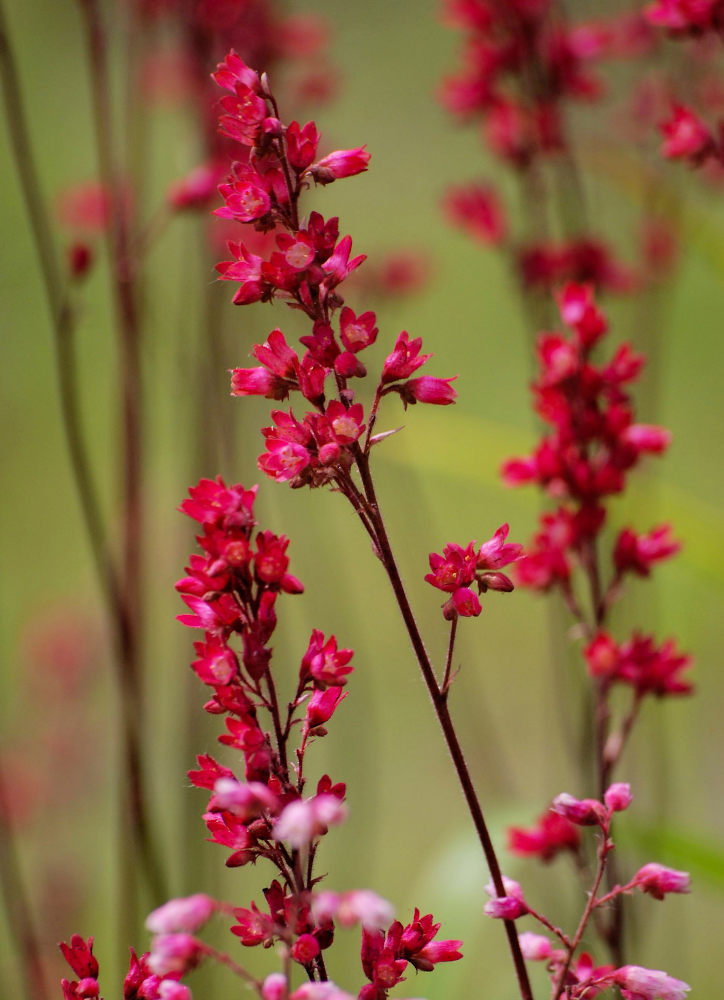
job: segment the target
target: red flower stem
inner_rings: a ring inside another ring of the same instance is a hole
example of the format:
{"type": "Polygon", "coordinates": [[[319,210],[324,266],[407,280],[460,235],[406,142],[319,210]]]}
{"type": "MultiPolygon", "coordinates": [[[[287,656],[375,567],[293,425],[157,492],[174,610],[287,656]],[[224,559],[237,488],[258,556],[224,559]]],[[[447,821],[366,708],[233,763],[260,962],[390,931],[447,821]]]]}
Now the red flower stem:
{"type": "Polygon", "coordinates": [[[15,944],[17,961],[26,984],[26,997],[35,997],[39,1000],[50,1000],[51,995],[44,977],[40,938],[32,911],[29,896],[21,872],[17,850],[17,837],[11,821],[12,808],[7,791],[1,761],[0,764],[0,880],[7,918],[8,931],[15,944]]]}
{"type": "Polygon", "coordinates": [[[558,938],[567,949],[571,946],[571,940],[562,930],[553,924],[543,915],[534,910],[528,906],[527,913],[541,924],[558,938]]]}
{"type": "MultiPolygon", "coordinates": [[[[611,780],[614,767],[620,757],[624,745],[620,745],[614,758],[607,761],[607,747],[610,729],[611,710],[608,698],[609,685],[599,682],[594,689],[594,743],[599,797],[602,801],[611,780]]],[[[594,617],[594,630],[598,631],[605,625],[608,611],[608,604],[602,586],[597,547],[592,539],[583,554],[582,562],[589,585],[590,599],[594,617]]],[[[623,900],[620,896],[614,899],[611,916],[605,927],[599,928],[617,967],[625,965],[624,948],[624,919],[623,900]]],[[[613,860],[606,870],[607,884],[611,892],[618,881],[616,864],[613,860]]],[[[627,738],[638,711],[630,713],[625,723],[627,738]]]]}
{"type": "Polygon", "coordinates": [[[363,449],[365,455],[369,455],[371,437],[374,426],[376,422],[378,409],[382,396],[382,386],[378,385],[373,402],[368,415],[368,426],[363,449]]]}
{"type": "Polygon", "coordinates": [[[281,765],[286,772],[288,769],[286,746],[282,728],[278,701],[276,689],[271,670],[267,669],[265,676],[269,693],[270,703],[269,710],[272,717],[281,765]]]}
{"type": "Polygon", "coordinates": [[[453,656],[458,620],[458,615],[456,614],[451,621],[450,635],[445,670],[443,680],[440,686],[440,690],[443,695],[446,695],[449,689],[451,681],[451,673],[453,656]]]}
{"type": "Polygon", "coordinates": [[[263,983],[250,974],[245,968],[236,962],[227,954],[219,951],[211,946],[199,941],[200,952],[208,957],[212,958],[225,966],[257,990],[261,994],[263,983]]]}
{"type": "MultiPolygon", "coordinates": [[[[376,541],[380,557],[391,584],[417,660],[455,768],[474,825],[480,841],[497,895],[502,898],[506,895],[500,867],[477,794],[449,712],[446,691],[441,690],[411,609],[389,540],[376,496],[367,458],[357,449],[356,458],[370,513],[376,532],[376,541]]],[[[514,921],[505,920],[504,925],[518,982],[521,1000],[534,1000],[514,921]]]]}
{"type": "Polygon", "coordinates": [[[142,749],[143,715],[143,691],[141,675],[141,647],[143,602],[141,553],[143,548],[141,479],[142,459],[142,413],[140,347],[140,326],[137,313],[130,255],[127,213],[120,181],[115,166],[110,132],[112,117],[105,31],[96,0],[78,0],[85,27],[91,79],[92,102],[99,168],[102,181],[111,198],[111,219],[106,234],[113,289],[120,358],[122,433],[122,486],[123,506],[120,586],[122,610],[119,614],[118,628],[122,656],[119,670],[126,776],[132,832],[144,876],[155,900],[168,896],[160,853],[155,846],[148,814],[142,749]]]}
{"type": "Polygon", "coordinates": [[[602,833],[602,837],[598,853],[598,865],[593,885],[590,891],[588,900],[575,934],[568,948],[568,955],[562,967],[553,993],[552,1000],[559,1000],[564,990],[565,980],[576,950],[582,938],[589,920],[598,902],[596,896],[605,872],[607,857],[610,850],[608,834],[610,829],[606,826],[602,833]]]}

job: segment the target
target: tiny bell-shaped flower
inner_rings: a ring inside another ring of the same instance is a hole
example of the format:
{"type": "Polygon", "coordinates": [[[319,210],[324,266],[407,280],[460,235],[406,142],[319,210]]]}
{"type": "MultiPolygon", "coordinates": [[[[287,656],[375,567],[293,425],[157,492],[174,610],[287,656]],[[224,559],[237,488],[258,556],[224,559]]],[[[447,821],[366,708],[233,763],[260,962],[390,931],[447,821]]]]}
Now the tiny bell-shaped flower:
{"type": "Polygon", "coordinates": [[[591,799],[579,800],[567,793],[562,793],[555,798],[552,805],[554,811],[576,825],[589,826],[602,825],[606,819],[606,812],[604,806],[598,801],[591,799]]]}
{"type": "Polygon", "coordinates": [[[604,797],[604,801],[608,809],[612,812],[625,811],[631,803],[633,797],[629,783],[618,782],[620,783],[613,783],[606,791],[604,797]]]}
{"type": "Polygon", "coordinates": [[[492,882],[485,886],[485,891],[491,898],[489,902],[485,904],[484,909],[485,914],[491,917],[507,920],[513,920],[527,913],[528,909],[524,899],[522,888],[518,882],[507,877],[503,876],[503,883],[506,895],[498,897],[496,887],[492,882]]]}
{"type": "Polygon", "coordinates": [[[146,928],[155,934],[170,934],[183,931],[194,932],[200,928],[209,918],[215,910],[215,901],[208,896],[200,893],[184,898],[178,898],[170,900],[150,913],[146,920],[146,928]]]}
{"type": "Polygon", "coordinates": [[[688,893],[690,889],[690,877],[687,872],[675,870],[656,863],[649,863],[642,867],[631,881],[631,885],[636,887],[652,896],[656,899],[661,900],[669,893],[688,893]]]}

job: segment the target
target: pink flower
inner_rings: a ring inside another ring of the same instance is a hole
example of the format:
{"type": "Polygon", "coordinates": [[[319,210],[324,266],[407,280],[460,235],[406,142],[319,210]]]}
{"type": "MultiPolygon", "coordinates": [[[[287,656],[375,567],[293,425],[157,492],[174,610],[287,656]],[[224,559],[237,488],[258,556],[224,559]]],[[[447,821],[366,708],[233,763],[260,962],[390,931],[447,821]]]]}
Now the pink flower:
{"type": "Polygon", "coordinates": [[[630,424],[622,434],[622,440],[637,453],[645,453],[660,454],[668,448],[671,442],[672,433],[665,428],[654,425],[630,424]]]}
{"type": "Polygon", "coordinates": [[[179,211],[202,208],[208,204],[216,193],[220,179],[220,171],[218,166],[214,164],[203,164],[195,168],[184,177],[172,184],[167,191],[166,198],[169,206],[179,211]]]}
{"type": "Polygon", "coordinates": [[[681,547],[681,542],[671,537],[671,526],[666,523],[653,529],[647,534],[638,535],[628,528],[622,530],[617,539],[614,551],[614,562],[619,575],[629,571],[642,576],[648,576],[653,565],[677,553],[681,547]]]}
{"type": "Polygon", "coordinates": [[[691,667],[692,659],[689,655],[678,653],[673,640],[667,640],[660,647],[656,646],[652,637],[634,633],[633,637],[619,648],[620,662],[616,678],[630,685],[641,695],[649,693],[659,696],[690,693],[693,689],[692,684],[681,677],[681,673],[691,667]]]}
{"type": "Polygon", "coordinates": [[[99,971],[98,960],[92,955],[93,937],[89,937],[86,942],[80,935],[74,934],[70,940],[70,944],[61,943],[59,947],[66,961],[77,976],[81,979],[97,979],[99,971]]]}
{"type": "Polygon", "coordinates": [[[659,126],[664,138],[661,153],[668,158],[686,158],[695,163],[700,162],[710,153],[714,151],[715,146],[713,138],[708,128],[692,110],[682,105],[675,105],[672,110],[671,118],[659,126]]]}
{"type": "Polygon", "coordinates": [[[684,982],[673,978],[661,971],[646,969],[638,966],[628,965],[616,970],[614,977],[615,981],[621,988],[623,997],[627,1000],[686,1000],[686,993],[690,991],[690,986],[684,982]]]}
{"type": "Polygon", "coordinates": [[[362,146],[354,149],[334,151],[311,166],[309,172],[318,183],[326,184],[338,179],[355,175],[366,171],[371,157],[362,146]]]}
{"type": "Polygon", "coordinates": [[[337,649],[337,640],[333,635],[325,642],[323,633],[315,629],[312,633],[307,650],[303,657],[300,672],[301,679],[311,676],[320,687],[341,686],[346,683],[347,675],[353,671],[352,667],[348,665],[353,655],[353,649],[337,649]]]}
{"type": "Polygon", "coordinates": [[[688,893],[690,889],[690,878],[689,873],[672,869],[656,863],[649,863],[641,868],[631,881],[631,885],[636,887],[652,896],[656,899],[661,900],[669,893],[688,893]]]}
{"type": "Polygon", "coordinates": [[[420,350],[422,346],[422,338],[417,338],[410,340],[408,332],[403,330],[398,337],[392,353],[386,358],[383,368],[381,379],[381,384],[386,384],[400,379],[408,378],[433,355],[420,355],[420,350]]]}
{"type": "Polygon", "coordinates": [[[391,904],[370,890],[360,889],[339,894],[327,891],[315,894],[312,904],[312,912],[316,921],[333,920],[345,927],[350,927],[359,923],[367,930],[384,929],[394,920],[394,909],[391,904]]]}
{"type": "Polygon", "coordinates": [[[322,982],[312,982],[304,983],[290,995],[289,1000],[355,1000],[355,998],[338,987],[331,981],[324,981],[322,982]]]}
{"type": "Polygon", "coordinates": [[[325,415],[339,444],[344,445],[351,444],[358,439],[365,429],[363,408],[361,404],[357,403],[347,408],[340,400],[332,400],[328,405],[325,415]]]}
{"type": "Polygon", "coordinates": [[[164,979],[158,985],[158,1000],[192,1000],[192,994],[190,988],[176,980],[170,979],[164,979]]]}
{"type": "Polygon", "coordinates": [[[485,891],[491,898],[489,902],[485,904],[484,909],[485,914],[493,918],[508,920],[515,920],[529,911],[525,902],[522,889],[518,882],[503,876],[503,883],[506,895],[498,897],[496,887],[492,882],[485,886],[485,891]]]}
{"type": "Polygon", "coordinates": [[[584,655],[588,665],[589,672],[592,677],[605,678],[614,678],[618,671],[620,659],[618,646],[607,633],[600,632],[584,650],[584,655]]]}
{"type": "MultiPolygon", "coordinates": [[[[254,781],[244,784],[231,777],[219,777],[213,787],[214,793],[209,806],[210,810],[221,810],[229,812],[238,817],[245,823],[261,815],[266,811],[274,813],[280,808],[277,796],[262,782],[254,781]]],[[[180,929],[195,930],[195,928],[189,927],[180,929]]]]}
{"type": "Polygon", "coordinates": [[[539,857],[543,862],[548,862],[565,850],[576,852],[580,844],[580,835],[577,827],[564,817],[548,809],[531,828],[511,827],[508,831],[508,847],[511,852],[520,856],[539,857]]]}
{"type": "Polygon", "coordinates": [[[275,840],[288,842],[294,848],[306,847],[317,837],[325,833],[329,826],[338,825],[346,819],[347,810],[335,795],[321,794],[306,800],[299,799],[287,804],[274,825],[273,835],[275,840]]]}
{"type": "Polygon", "coordinates": [[[230,252],[235,256],[235,260],[222,262],[216,265],[222,280],[237,281],[241,284],[232,301],[236,304],[247,304],[261,300],[269,291],[269,286],[262,274],[262,258],[248,251],[242,243],[229,243],[228,247],[230,252]]]}
{"type": "Polygon", "coordinates": [[[340,338],[348,351],[355,353],[369,346],[375,342],[378,332],[375,313],[370,311],[362,313],[358,316],[346,305],[342,310],[340,316],[340,338]]]}
{"type": "Polygon", "coordinates": [[[306,933],[301,935],[295,942],[291,949],[291,955],[292,959],[305,966],[309,965],[320,952],[320,947],[316,938],[311,934],[306,933]]]}
{"type": "Polygon", "coordinates": [[[506,235],[506,224],[501,204],[494,189],[486,185],[472,183],[463,187],[452,188],[445,197],[444,208],[449,221],[465,230],[468,234],[484,243],[496,245],[502,242],[506,235]]]}
{"type": "Polygon", "coordinates": [[[154,973],[162,977],[172,973],[178,973],[183,974],[191,969],[197,964],[199,957],[199,944],[191,934],[185,933],[164,933],[156,935],[153,939],[150,954],[148,958],[148,967],[154,973]]]}
{"type": "Polygon", "coordinates": [[[533,961],[541,961],[550,958],[552,949],[549,939],[544,936],[529,932],[524,932],[518,935],[519,944],[524,958],[533,961]]]}
{"type": "Polygon", "coordinates": [[[505,543],[510,529],[507,523],[499,527],[492,538],[481,545],[476,558],[476,567],[478,571],[498,569],[517,561],[523,557],[523,546],[517,543],[505,543]]]}
{"type": "Polygon", "coordinates": [[[295,121],[291,121],[287,129],[286,137],[288,156],[291,166],[300,173],[306,170],[313,161],[316,154],[319,137],[315,123],[310,121],[302,127],[295,121]]]}
{"type": "Polygon", "coordinates": [[[606,813],[602,804],[596,800],[590,799],[579,800],[567,793],[562,793],[553,800],[552,810],[577,825],[585,826],[594,825],[600,825],[606,822],[606,813]]]}
{"type": "Polygon", "coordinates": [[[609,786],[604,795],[604,801],[607,808],[612,812],[625,811],[629,806],[633,799],[629,783],[618,782],[609,786]]]}
{"type": "Polygon", "coordinates": [[[281,973],[272,973],[265,978],[261,991],[262,1000],[286,1000],[288,994],[286,977],[281,973]]]}
{"type": "Polygon", "coordinates": [[[150,913],[146,920],[146,928],[155,934],[168,934],[181,931],[194,932],[200,928],[209,918],[215,910],[216,905],[213,899],[204,894],[196,894],[188,897],[173,899],[159,907],[150,913]]]}
{"type": "Polygon", "coordinates": [[[396,388],[404,402],[408,404],[418,402],[436,405],[448,405],[454,403],[457,393],[450,383],[459,376],[455,376],[446,379],[426,376],[411,379],[396,388]]]}
{"type": "Polygon", "coordinates": [[[315,690],[307,704],[306,715],[306,724],[309,729],[315,729],[328,721],[334,713],[341,702],[347,696],[347,692],[342,691],[341,686],[330,687],[325,690],[315,690]]]}
{"type": "Polygon", "coordinates": [[[324,281],[325,289],[332,289],[342,282],[348,275],[366,260],[366,255],[362,254],[349,260],[352,244],[351,236],[344,236],[336,246],[333,253],[321,267],[328,276],[324,281]]]}

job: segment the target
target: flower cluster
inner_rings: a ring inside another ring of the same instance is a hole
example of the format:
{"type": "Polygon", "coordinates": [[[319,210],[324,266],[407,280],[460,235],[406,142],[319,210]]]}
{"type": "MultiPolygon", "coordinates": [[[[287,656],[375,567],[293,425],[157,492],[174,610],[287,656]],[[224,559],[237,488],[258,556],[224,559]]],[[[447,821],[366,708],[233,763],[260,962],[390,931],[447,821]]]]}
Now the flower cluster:
{"type": "MultiPolygon", "coordinates": [[[[564,125],[568,103],[589,105],[601,99],[606,89],[598,68],[602,61],[647,49],[654,33],[640,14],[618,14],[601,20],[570,23],[565,12],[548,0],[532,3],[522,0],[504,4],[480,0],[445,0],[446,20],[464,33],[460,70],[443,81],[441,102],[457,119],[482,122],[482,138],[491,152],[513,171],[529,206],[546,195],[546,170],[565,172],[572,199],[577,197],[571,158],[571,142],[564,125]]],[[[568,227],[567,238],[557,242],[546,236],[542,223],[512,246],[518,277],[525,290],[547,290],[567,280],[594,283],[597,287],[628,292],[638,280],[634,272],[617,261],[606,244],[586,231],[581,212],[574,228],[568,227]]],[[[482,242],[500,244],[511,238],[501,200],[490,183],[478,181],[450,189],[444,205],[448,219],[482,242]]]]}
{"type": "Polygon", "coordinates": [[[364,929],[361,955],[364,972],[371,984],[363,987],[359,994],[359,1000],[384,1000],[388,990],[405,979],[404,973],[409,963],[416,971],[431,971],[437,963],[459,960],[462,956],[460,950],[462,942],[458,940],[434,941],[441,924],[435,923],[431,914],[421,916],[419,910],[415,909],[412,921],[406,927],[399,921],[395,921],[386,933],[381,930],[364,929]]]}
{"type": "MultiPolygon", "coordinates": [[[[212,841],[225,848],[229,868],[267,860],[277,873],[264,892],[264,906],[239,907],[201,894],[169,901],[149,915],[146,926],[154,935],[149,953],[133,957],[124,988],[125,1000],[190,1000],[191,992],[181,979],[204,959],[220,960],[254,987],[262,1000],[344,1000],[348,995],[329,982],[322,953],[333,944],[336,926],[362,925],[362,968],[374,987],[363,986],[362,997],[385,1000],[391,987],[402,980],[407,964],[428,972],[439,962],[460,959],[459,941],[434,941],[440,925],[417,911],[407,927],[394,920],[391,905],[369,890],[319,891],[312,871],[321,838],[346,819],[345,786],[323,775],[306,795],[305,755],[315,739],[326,735],[326,726],[345,697],[353,653],[315,628],[302,655],[293,697],[279,701],[270,643],[277,624],[276,605],[280,593],[299,594],[303,585],[288,572],[287,538],[257,528],[254,512],[256,489],[202,478],[180,508],[201,527],[197,539],[203,554],[193,554],[177,589],[191,611],[178,617],[183,624],[203,631],[203,640],[195,642],[194,672],[212,692],[204,707],[209,713],[225,717],[225,730],[218,739],[244,762],[244,779],[209,754],[199,755],[198,769],[188,773],[193,784],[211,793],[204,819],[212,841]],[[259,982],[234,960],[209,947],[195,934],[216,911],[232,917],[231,932],[244,947],[277,945],[286,959],[284,971],[259,982]],[[302,967],[309,983],[292,992],[290,962],[302,967]]],[[[65,1000],[98,997],[98,966],[91,952],[92,943],[75,936],[62,950],[79,980],[63,983],[65,1000]]]]}
{"type": "MultiPolygon", "coordinates": [[[[660,455],[670,444],[670,432],[657,426],[635,423],[631,399],[625,387],[638,376],[644,361],[628,344],[621,345],[606,364],[595,365],[591,359],[592,350],[605,334],[608,326],[588,286],[568,284],[559,295],[561,319],[572,331],[571,337],[557,332],[541,334],[537,344],[540,373],[533,387],[536,413],[553,428],[530,457],[510,460],[503,467],[504,481],[511,486],[536,483],[561,504],[556,511],[541,518],[541,530],[519,568],[519,582],[543,590],[555,585],[568,586],[574,559],[585,560],[585,552],[601,531],[606,517],[605,499],[624,490],[628,473],[647,455],[660,455]]],[[[647,574],[653,564],[675,553],[679,546],[671,539],[668,526],[663,526],[641,537],[628,528],[621,533],[615,545],[615,588],[626,573],[647,574]]]]}
{"type": "Polygon", "coordinates": [[[365,171],[370,157],[363,147],[333,152],[318,159],[319,135],[315,124],[283,123],[265,77],[252,70],[234,53],[230,53],[213,78],[231,94],[222,99],[221,130],[243,148],[244,160],[234,164],[230,179],[219,187],[225,203],[215,214],[258,230],[273,232],[276,248],[266,260],[251,251],[246,242],[229,243],[233,259],[217,265],[222,279],[239,284],[234,303],[245,304],[277,298],[306,313],[312,325],[311,334],[301,337],[302,354],[289,345],[281,330],[274,329],[264,344],[255,346],[253,354],[261,366],[232,370],[232,394],[238,396],[260,395],[273,400],[284,400],[297,391],[313,409],[298,420],[292,411],[272,411],[272,426],[263,429],[266,450],[259,460],[259,467],[270,477],[293,486],[338,483],[349,479],[349,471],[359,455],[365,430],[364,451],[376,442],[370,434],[381,398],[393,392],[399,395],[405,405],[421,402],[445,406],[456,399],[451,379],[412,375],[431,357],[421,353],[421,340],[402,331],[384,364],[370,414],[366,414],[347,382],[367,375],[360,353],[375,343],[378,333],[374,311],[356,312],[344,305],[339,286],[366,260],[364,255],[352,255],[351,237],[340,237],[338,218],[325,219],[316,211],[303,221],[299,215],[300,196],[311,183],[324,184],[365,171]]]}
{"type": "MultiPolygon", "coordinates": [[[[566,792],[555,798],[548,814],[555,822],[549,823],[543,817],[534,831],[527,831],[520,853],[536,854],[548,861],[561,848],[579,849],[581,828],[590,827],[598,832],[596,875],[581,920],[574,935],[568,935],[528,904],[520,884],[511,879],[504,878],[505,896],[500,898],[491,884],[486,890],[492,898],[485,906],[485,913],[491,917],[516,920],[527,916],[539,922],[548,933],[542,934],[526,931],[518,936],[524,957],[530,961],[545,961],[551,978],[554,998],[564,995],[571,1000],[583,1000],[618,985],[625,1000],[683,1000],[690,986],[661,972],[631,965],[596,965],[590,955],[578,949],[587,925],[594,915],[625,895],[639,891],[661,901],[669,894],[688,893],[690,882],[688,873],[671,869],[657,863],[646,864],[624,885],[617,884],[607,891],[602,890],[603,879],[609,864],[609,857],[615,846],[612,837],[612,821],[615,814],[628,808],[632,800],[629,784],[618,782],[609,786],[601,799],[578,799],[566,792]]],[[[514,849],[518,849],[520,831],[515,831],[512,840],[514,849]]]]}
{"type": "MultiPolygon", "coordinates": [[[[689,105],[675,99],[670,101],[671,106],[668,118],[660,123],[659,127],[663,137],[661,152],[666,158],[682,160],[695,167],[711,161],[720,165],[724,162],[724,147],[721,134],[722,124],[721,118],[713,128],[689,105]]],[[[652,26],[663,29],[674,39],[697,42],[707,35],[716,36],[717,42],[724,32],[724,4],[719,0],[705,0],[698,2],[691,0],[654,0],[644,9],[644,16],[652,26]]],[[[701,94],[702,101],[706,103],[706,94],[701,94]]]]}
{"type": "Polygon", "coordinates": [[[431,571],[424,579],[433,586],[451,595],[443,606],[443,616],[450,621],[459,615],[465,617],[478,616],[482,609],[478,596],[470,587],[475,584],[479,594],[492,590],[507,592],[513,591],[513,583],[507,575],[499,571],[503,567],[523,558],[523,546],[505,542],[509,529],[506,523],[497,530],[492,538],[486,542],[476,551],[476,544],[473,540],[464,548],[452,542],[445,546],[443,554],[431,553],[429,557],[431,571]]]}
{"type": "Polygon", "coordinates": [[[605,700],[613,683],[627,684],[633,691],[633,703],[619,733],[608,736],[604,764],[611,768],[620,754],[643,695],[688,694],[692,685],[681,675],[690,666],[691,658],[678,652],[672,639],[658,646],[653,637],[637,634],[618,645],[605,628],[610,610],[628,576],[648,577],[655,566],[674,555],[681,548],[667,523],[642,533],[626,526],[617,533],[611,552],[611,566],[607,580],[602,567],[600,545],[607,516],[607,498],[624,491],[629,473],[646,455],[659,455],[667,449],[671,436],[665,428],[635,422],[634,408],[627,386],[639,376],[644,360],[624,342],[606,362],[594,364],[591,353],[607,334],[607,321],[595,302],[590,287],[568,284],[558,296],[561,317],[571,331],[570,337],[557,332],[541,334],[538,341],[539,376],[533,386],[536,412],[553,430],[544,436],[533,455],[508,461],[502,471],[508,485],[536,483],[557,502],[557,508],[541,515],[539,530],[517,568],[517,582],[541,591],[558,589],[588,638],[584,656],[600,697],[605,700]]]}

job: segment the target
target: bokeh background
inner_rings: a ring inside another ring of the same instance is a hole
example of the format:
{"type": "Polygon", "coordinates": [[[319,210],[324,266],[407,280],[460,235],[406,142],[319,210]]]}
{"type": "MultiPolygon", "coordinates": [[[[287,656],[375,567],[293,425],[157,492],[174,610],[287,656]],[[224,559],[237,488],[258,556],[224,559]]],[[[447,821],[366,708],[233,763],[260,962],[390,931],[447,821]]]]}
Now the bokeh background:
{"type": "MultiPolygon", "coordinates": [[[[429,648],[440,663],[446,642],[437,593],[422,583],[428,555],[448,541],[482,540],[508,520],[513,541],[529,538],[540,503],[533,490],[507,492],[497,474],[502,459],[529,451],[537,432],[526,389],[532,373],[530,341],[517,289],[502,258],[447,226],[439,206],[447,185],[482,174],[510,183],[483,152],[475,129],[462,129],[441,110],[434,93],[454,62],[458,39],[441,25],[435,0],[369,0],[363,4],[303,0],[289,7],[325,18],[338,84],[334,98],[314,113],[328,149],[368,144],[370,172],[312,196],[372,262],[401,249],[415,251],[429,275],[415,294],[367,298],[379,319],[378,361],[401,328],[421,337],[439,375],[460,374],[456,407],[408,410],[404,431],[378,450],[379,493],[429,648]]],[[[20,873],[33,905],[51,980],[63,973],[54,945],[74,932],[95,935],[105,996],[118,995],[127,944],[147,945],[141,929],[135,942],[117,941],[119,702],[98,592],[67,460],[59,412],[49,317],[14,164],[5,135],[0,147],[0,290],[3,306],[2,420],[1,745],[20,873]]],[[[724,307],[724,192],[680,166],[661,166],[674,195],[682,241],[678,271],[654,297],[611,301],[614,335],[652,351],[653,365],[640,390],[639,419],[673,428],[671,453],[637,475],[633,492],[613,504],[613,524],[672,522],[685,548],[650,581],[631,585],[615,616],[622,631],[633,624],[677,640],[696,657],[696,697],[648,705],[619,773],[633,783],[637,806],[619,826],[623,853],[631,868],[651,859],[693,871],[694,892],[665,903],[632,900],[635,960],[688,981],[695,996],[717,996],[721,977],[716,942],[724,913],[721,631],[724,555],[721,314],[724,307]]],[[[350,510],[333,493],[292,491],[266,480],[259,489],[258,514],[264,526],[291,536],[292,571],[307,585],[304,596],[284,601],[276,642],[277,670],[291,683],[312,626],[356,649],[349,697],[314,752],[314,769],[348,783],[350,821],[323,844],[331,888],[369,887],[394,902],[402,918],[416,905],[443,922],[443,936],[464,938],[466,959],[397,990],[438,999],[515,995],[501,928],[482,916],[484,874],[475,839],[387,585],[350,510]]],[[[173,620],[181,608],[173,587],[193,546],[193,525],[174,510],[199,474],[257,482],[258,427],[267,422],[267,402],[229,399],[226,368],[245,364],[251,347],[278,324],[291,336],[302,327],[284,306],[233,308],[229,288],[215,284],[203,218],[187,216],[170,221],[150,250],[144,274],[144,376],[148,410],[145,494],[148,524],[143,550],[147,584],[145,659],[147,768],[155,820],[173,893],[208,891],[245,906],[266,882],[262,871],[224,869],[222,851],[204,842],[204,793],[191,789],[185,776],[197,752],[215,752],[215,726],[201,712],[204,695],[189,669],[192,635],[173,620]],[[223,331],[212,408],[201,406],[198,370],[209,365],[202,327],[212,308],[223,331]],[[233,430],[230,447],[217,446],[218,420],[233,430]]],[[[572,746],[580,729],[581,667],[566,619],[546,598],[520,591],[487,599],[481,619],[462,623],[452,709],[509,875],[523,879],[529,896],[560,921],[571,921],[583,898],[561,859],[545,870],[504,853],[506,825],[530,822],[559,790],[586,793],[572,746]]],[[[6,6],[44,192],[50,204],[65,187],[96,176],[86,65],[76,5],[12,0],[6,6]]],[[[80,292],[79,339],[84,421],[109,523],[117,516],[116,354],[110,325],[109,286],[102,255],[80,292]]],[[[166,98],[145,106],[144,210],[149,218],[169,184],[198,162],[198,140],[187,103],[166,98]]],[[[595,224],[626,258],[640,202],[640,177],[631,177],[625,140],[603,131],[586,178],[595,224]]],[[[24,995],[6,911],[0,919],[0,981],[7,996],[24,995]]],[[[360,986],[356,933],[348,932],[330,971],[350,991],[360,986]]],[[[189,979],[199,996],[234,996],[239,988],[226,977],[189,979]]],[[[112,55],[119,93],[124,83],[121,38],[112,55]]],[[[579,127],[596,137],[596,118],[581,114],[579,127]]]]}

